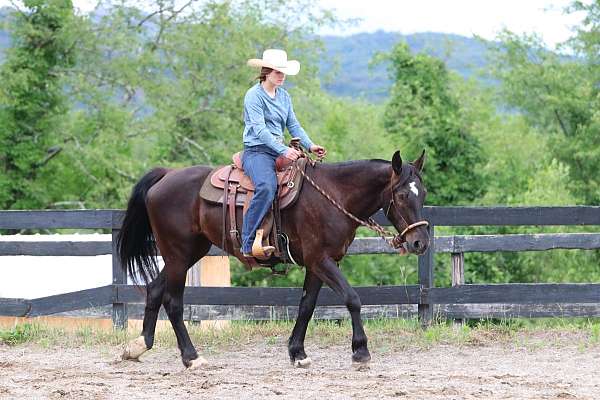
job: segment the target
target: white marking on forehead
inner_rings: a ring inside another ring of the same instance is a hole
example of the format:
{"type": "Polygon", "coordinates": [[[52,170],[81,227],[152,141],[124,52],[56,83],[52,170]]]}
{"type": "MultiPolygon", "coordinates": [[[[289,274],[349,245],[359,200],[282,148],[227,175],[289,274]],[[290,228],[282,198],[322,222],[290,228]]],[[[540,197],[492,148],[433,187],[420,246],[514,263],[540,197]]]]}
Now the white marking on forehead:
{"type": "Polygon", "coordinates": [[[410,190],[417,196],[419,195],[419,192],[416,186],[416,183],[414,181],[409,183],[410,190]]]}

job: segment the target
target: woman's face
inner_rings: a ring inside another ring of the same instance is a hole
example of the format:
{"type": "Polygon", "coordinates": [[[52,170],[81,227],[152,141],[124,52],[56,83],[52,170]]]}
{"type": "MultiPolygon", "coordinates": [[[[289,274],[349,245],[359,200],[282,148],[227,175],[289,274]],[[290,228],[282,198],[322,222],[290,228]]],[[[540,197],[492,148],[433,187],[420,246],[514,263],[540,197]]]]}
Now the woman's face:
{"type": "Polygon", "coordinates": [[[266,80],[275,87],[280,86],[284,83],[286,75],[282,72],[276,70],[272,70],[267,76],[266,74],[266,80]]]}

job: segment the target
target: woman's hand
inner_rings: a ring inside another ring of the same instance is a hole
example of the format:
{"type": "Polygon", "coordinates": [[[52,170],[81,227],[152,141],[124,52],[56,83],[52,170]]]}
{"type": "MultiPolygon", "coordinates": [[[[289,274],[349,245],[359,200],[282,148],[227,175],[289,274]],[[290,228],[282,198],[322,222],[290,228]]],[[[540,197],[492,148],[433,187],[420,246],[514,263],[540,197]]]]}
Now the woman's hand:
{"type": "Polygon", "coordinates": [[[300,151],[297,150],[293,148],[288,148],[285,154],[284,153],[284,157],[292,161],[294,161],[298,159],[301,155],[300,151]]]}
{"type": "Polygon", "coordinates": [[[327,152],[325,148],[319,145],[312,145],[309,150],[312,153],[316,153],[319,158],[323,158],[326,156],[327,152]]]}

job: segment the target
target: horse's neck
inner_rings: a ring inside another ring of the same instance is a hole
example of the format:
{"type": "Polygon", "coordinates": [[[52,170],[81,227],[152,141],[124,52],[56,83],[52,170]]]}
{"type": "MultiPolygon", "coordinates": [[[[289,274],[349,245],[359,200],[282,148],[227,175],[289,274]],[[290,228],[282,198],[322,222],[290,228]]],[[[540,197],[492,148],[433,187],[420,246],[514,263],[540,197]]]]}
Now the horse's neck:
{"type": "Polygon", "coordinates": [[[345,209],[360,218],[366,219],[382,207],[382,195],[390,180],[391,174],[391,168],[390,163],[380,160],[360,160],[337,164],[330,164],[322,168],[322,175],[326,182],[328,189],[324,187],[326,191],[331,190],[337,193],[332,193],[345,209]]]}

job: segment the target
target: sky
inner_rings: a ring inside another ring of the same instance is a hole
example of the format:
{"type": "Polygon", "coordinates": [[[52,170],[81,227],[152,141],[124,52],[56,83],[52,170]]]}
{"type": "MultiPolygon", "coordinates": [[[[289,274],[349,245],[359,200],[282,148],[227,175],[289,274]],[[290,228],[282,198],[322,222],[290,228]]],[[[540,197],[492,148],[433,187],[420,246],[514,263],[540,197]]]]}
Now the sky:
{"type": "Polygon", "coordinates": [[[553,47],[558,43],[564,41],[570,36],[571,28],[581,20],[581,15],[568,15],[563,12],[564,8],[570,4],[572,0],[454,0],[450,1],[436,0],[319,0],[324,7],[337,9],[336,15],[343,18],[362,17],[362,21],[356,26],[343,32],[331,32],[335,34],[349,34],[359,32],[372,32],[380,29],[399,32],[406,34],[420,32],[438,32],[451,33],[467,36],[479,35],[487,39],[493,39],[499,31],[505,28],[517,33],[539,33],[547,44],[553,47]]]}
{"type": "MultiPolygon", "coordinates": [[[[327,29],[319,33],[326,34],[347,35],[359,32],[373,32],[379,30],[399,32],[404,34],[420,32],[436,32],[453,33],[465,36],[479,35],[487,39],[493,39],[499,31],[505,28],[517,33],[539,33],[549,47],[553,47],[558,43],[565,41],[570,35],[571,27],[581,21],[581,15],[565,15],[563,10],[572,0],[396,0],[314,0],[319,2],[322,7],[336,10],[336,15],[342,18],[362,18],[360,22],[354,26],[335,30],[327,29]]],[[[73,0],[75,7],[84,12],[89,12],[96,4],[97,0],[73,0]]],[[[9,5],[11,0],[0,0],[0,6],[9,5]]],[[[138,2],[142,5],[147,0],[138,2]]]]}

